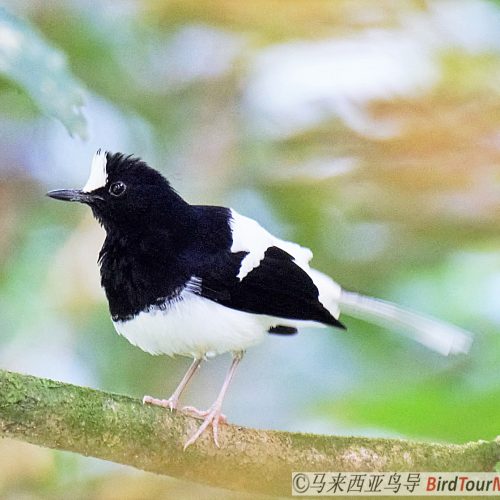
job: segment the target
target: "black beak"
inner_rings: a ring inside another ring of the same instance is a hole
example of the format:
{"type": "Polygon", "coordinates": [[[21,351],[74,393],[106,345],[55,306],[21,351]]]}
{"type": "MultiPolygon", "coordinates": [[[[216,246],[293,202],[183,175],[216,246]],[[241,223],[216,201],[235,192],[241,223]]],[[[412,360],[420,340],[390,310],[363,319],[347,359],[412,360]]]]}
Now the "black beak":
{"type": "Polygon", "coordinates": [[[54,190],[47,193],[47,196],[59,200],[85,203],[89,203],[93,202],[97,198],[101,198],[98,196],[96,196],[89,193],[85,193],[80,190],[62,189],[64,190],[54,190]]]}

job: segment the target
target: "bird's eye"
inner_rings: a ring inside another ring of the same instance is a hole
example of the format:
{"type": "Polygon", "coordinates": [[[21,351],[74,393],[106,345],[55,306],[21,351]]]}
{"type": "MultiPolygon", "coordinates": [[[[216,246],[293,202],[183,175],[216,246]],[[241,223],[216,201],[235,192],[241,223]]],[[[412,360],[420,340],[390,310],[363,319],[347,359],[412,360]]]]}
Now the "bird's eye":
{"type": "Polygon", "coordinates": [[[119,181],[118,182],[114,182],[110,187],[109,189],[109,193],[114,196],[117,197],[121,196],[125,191],[126,190],[126,186],[123,182],[119,181]]]}

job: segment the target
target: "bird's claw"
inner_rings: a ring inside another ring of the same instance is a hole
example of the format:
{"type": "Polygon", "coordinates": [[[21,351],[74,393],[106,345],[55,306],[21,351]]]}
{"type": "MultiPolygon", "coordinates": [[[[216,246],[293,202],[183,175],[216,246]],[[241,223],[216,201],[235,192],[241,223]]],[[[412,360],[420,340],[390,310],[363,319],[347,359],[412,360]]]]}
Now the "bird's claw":
{"type": "Polygon", "coordinates": [[[209,425],[211,425],[213,430],[213,437],[215,445],[219,448],[218,436],[219,424],[226,424],[227,420],[226,416],[222,414],[220,406],[214,406],[207,410],[199,410],[193,407],[189,406],[183,408],[182,411],[187,413],[196,418],[204,418],[203,422],[198,429],[187,441],[184,446],[184,450],[192,444],[199,438],[209,425]]]}
{"type": "Polygon", "coordinates": [[[178,401],[179,400],[175,398],[163,399],[158,399],[148,395],[144,395],[142,402],[144,404],[149,404],[155,406],[159,406],[165,408],[169,408],[171,411],[177,408],[178,401]]]}
{"type": "MultiPolygon", "coordinates": [[[[192,406],[185,406],[180,410],[184,413],[195,418],[204,419],[211,411],[211,409],[205,410],[200,410],[192,406]]],[[[221,413],[219,415],[219,423],[226,424],[227,424],[227,418],[225,414],[221,413]]]]}

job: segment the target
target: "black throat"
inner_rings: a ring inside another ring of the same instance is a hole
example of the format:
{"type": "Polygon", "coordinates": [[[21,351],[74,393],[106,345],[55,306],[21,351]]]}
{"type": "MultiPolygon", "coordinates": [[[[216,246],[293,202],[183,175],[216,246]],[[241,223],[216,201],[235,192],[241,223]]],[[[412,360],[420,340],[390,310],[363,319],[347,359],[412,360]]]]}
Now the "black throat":
{"type": "Polygon", "coordinates": [[[101,282],[108,300],[111,315],[114,321],[129,319],[152,306],[160,306],[170,299],[174,299],[179,294],[186,282],[190,278],[189,271],[178,257],[193,244],[192,240],[197,222],[195,215],[182,214],[171,227],[167,224],[159,222],[153,227],[139,227],[125,231],[107,228],[107,235],[99,256],[101,282]]]}

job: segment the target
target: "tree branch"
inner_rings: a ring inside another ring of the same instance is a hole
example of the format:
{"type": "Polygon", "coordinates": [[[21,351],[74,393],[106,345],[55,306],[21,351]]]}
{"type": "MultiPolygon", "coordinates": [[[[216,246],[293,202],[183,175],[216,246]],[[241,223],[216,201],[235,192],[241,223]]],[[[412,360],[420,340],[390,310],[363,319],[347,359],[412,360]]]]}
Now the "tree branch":
{"type": "Polygon", "coordinates": [[[0,435],[18,439],[42,446],[75,452],[132,466],[143,470],[240,491],[287,495],[291,492],[291,471],[493,471],[496,463],[500,461],[500,438],[491,442],[482,441],[460,445],[435,444],[388,439],[375,439],[352,437],[323,436],[248,429],[234,425],[221,426],[220,435],[221,449],[216,449],[209,432],[185,452],[182,445],[200,422],[196,419],[157,407],[145,406],[136,399],[77,386],[0,370],[0,435]]]}

